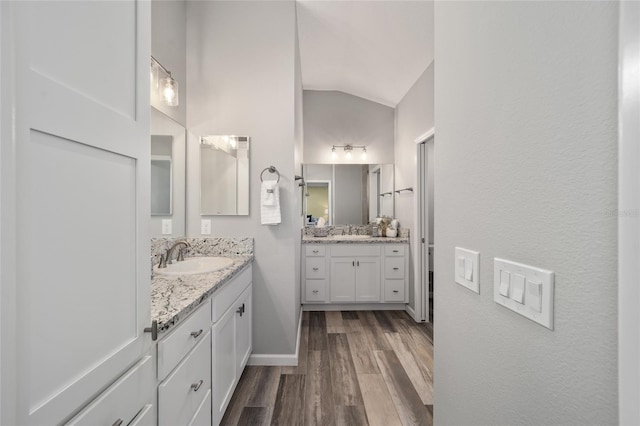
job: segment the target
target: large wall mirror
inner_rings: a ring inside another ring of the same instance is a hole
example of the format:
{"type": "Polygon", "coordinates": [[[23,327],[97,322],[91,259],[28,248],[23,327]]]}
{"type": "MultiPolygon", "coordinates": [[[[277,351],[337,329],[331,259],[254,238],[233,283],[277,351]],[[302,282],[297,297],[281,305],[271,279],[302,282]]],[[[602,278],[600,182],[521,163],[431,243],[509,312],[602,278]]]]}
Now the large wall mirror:
{"type": "Polygon", "coordinates": [[[246,136],[226,135],[213,135],[201,137],[200,142],[200,171],[201,193],[201,215],[249,215],[249,159],[250,137],[246,136]]]}
{"type": "Polygon", "coordinates": [[[151,237],[174,236],[180,236],[185,235],[185,176],[186,132],[182,126],[155,108],[151,107],[151,210],[150,233],[151,237]]]}
{"type": "Polygon", "coordinates": [[[359,225],[371,223],[377,216],[394,216],[394,164],[303,164],[303,174],[306,184],[304,197],[305,225],[314,225],[321,216],[328,225],[359,225]]]}

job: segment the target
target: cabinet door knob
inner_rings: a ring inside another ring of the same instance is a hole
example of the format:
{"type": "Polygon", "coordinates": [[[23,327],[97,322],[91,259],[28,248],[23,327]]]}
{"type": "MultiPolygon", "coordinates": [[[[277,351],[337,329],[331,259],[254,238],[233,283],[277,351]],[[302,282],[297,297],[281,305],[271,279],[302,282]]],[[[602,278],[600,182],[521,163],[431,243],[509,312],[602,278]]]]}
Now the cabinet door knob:
{"type": "Polygon", "coordinates": [[[200,380],[196,383],[192,384],[190,388],[197,392],[202,385],[203,384],[203,380],[200,380]]]}
{"type": "Polygon", "coordinates": [[[118,419],[117,421],[116,419],[116,423],[115,421],[112,426],[121,426],[123,424],[123,420],[122,419],[118,419]]]}
{"type": "Polygon", "coordinates": [[[156,341],[158,337],[158,325],[157,320],[153,320],[152,323],[151,327],[147,327],[143,329],[146,334],[147,332],[151,333],[152,341],[156,341]]]}
{"type": "Polygon", "coordinates": [[[197,338],[203,333],[203,329],[198,330],[200,331],[195,332],[191,332],[190,335],[195,338],[197,338]]]}
{"type": "Polygon", "coordinates": [[[241,317],[245,311],[245,305],[244,303],[237,309],[236,313],[239,313],[241,317]]]}
{"type": "Polygon", "coordinates": [[[313,269],[314,271],[318,271],[319,268],[318,267],[314,267],[313,269]]]}
{"type": "Polygon", "coordinates": [[[312,292],[315,294],[319,293],[318,292],[318,290],[313,290],[312,292]]]}

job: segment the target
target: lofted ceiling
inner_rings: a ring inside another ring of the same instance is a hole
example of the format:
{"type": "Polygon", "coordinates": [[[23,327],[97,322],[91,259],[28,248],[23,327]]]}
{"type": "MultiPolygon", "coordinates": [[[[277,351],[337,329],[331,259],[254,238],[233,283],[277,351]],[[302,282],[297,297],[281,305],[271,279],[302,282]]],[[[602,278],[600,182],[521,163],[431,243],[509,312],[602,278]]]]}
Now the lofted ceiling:
{"type": "Polygon", "coordinates": [[[308,90],[336,90],[357,96],[389,106],[395,107],[434,58],[433,0],[405,1],[390,0],[386,1],[362,0],[358,1],[296,0],[303,89],[308,90]]]}

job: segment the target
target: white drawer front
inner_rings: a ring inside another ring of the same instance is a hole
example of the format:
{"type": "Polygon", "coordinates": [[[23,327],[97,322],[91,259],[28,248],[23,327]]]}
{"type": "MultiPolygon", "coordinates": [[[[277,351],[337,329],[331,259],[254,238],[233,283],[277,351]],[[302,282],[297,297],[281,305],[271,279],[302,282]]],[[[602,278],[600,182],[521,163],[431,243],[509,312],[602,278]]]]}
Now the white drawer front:
{"type": "Polygon", "coordinates": [[[404,301],[405,297],[404,291],[405,287],[405,280],[385,280],[385,302],[400,302],[404,301]]]}
{"type": "Polygon", "coordinates": [[[67,424],[76,426],[85,425],[112,425],[120,421],[125,425],[129,424],[144,407],[151,402],[152,390],[155,382],[153,367],[152,356],[146,356],[99,396],[67,424]]]}
{"type": "Polygon", "coordinates": [[[331,257],[345,257],[368,256],[380,256],[381,252],[380,245],[376,244],[361,245],[359,244],[335,244],[331,246],[331,257]]]}
{"type": "Polygon", "coordinates": [[[405,261],[404,257],[389,257],[385,259],[385,278],[394,279],[403,279],[405,276],[405,261]]]}
{"type": "Polygon", "coordinates": [[[306,293],[305,297],[306,301],[313,302],[325,302],[326,288],[326,280],[322,279],[323,280],[306,280],[306,293]]]}
{"type": "Polygon", "coordinates": [[[175,426],[188,424],[198,410],[211,387],[211,334],[207,332],[189,355],[180,364],[166,380],[159,385],[158,392],[159,409],[158,420],[159,425],[175,426]]]}
{"type": "Polygon", "coordinates": [[[193,418],[189,424],[189,426],[212,426],[212,415],[211,394],[211,390],[208,390],[205,397],[193,418]]]}
{"type": "Polygon", "coordinates": [[[306,278],[311,279],[318,279],[325,278],[325,257],[312,257],[306,259],[306,278]]]}
{"type": "Polygon", "coordinates": [[[385,256],[404,256],[405,254],[405,245],[397,244],[385,244],[385,256]]]}
{"type": "Polygon", "coordinates": [[[325,255],[325,246],[323,245],[317,244],[314,244],[310,245],[306,245],[305,247],[305,251],[306,257],[314,257],[320,256],[324,257],[325,255]]]}
{"type": "Polygon", "coordinates": [[[192,314],[181,324],[180,324],[167,336],[158,342],[158,376],[160,380],[164,379],[178,364],[183,357],[200,341],[211,327],[211,301],[208,300],[192,314]]]}

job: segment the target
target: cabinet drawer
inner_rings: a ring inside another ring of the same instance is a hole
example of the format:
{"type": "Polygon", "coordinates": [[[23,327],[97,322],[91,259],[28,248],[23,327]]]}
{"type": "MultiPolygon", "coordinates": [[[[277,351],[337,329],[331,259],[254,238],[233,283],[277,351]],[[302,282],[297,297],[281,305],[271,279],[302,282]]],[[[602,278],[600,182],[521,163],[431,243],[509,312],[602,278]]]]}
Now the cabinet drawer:
{"type": "Polygon", "coordinates": [[[128,426],[154,426],[158,423],[155,420],[155,408],[152,404],[147,404],[134,419],[128,426]]]}
{"type": "Polygon", "coordinates": [[[200,341],[211,327],[211,301],[209,300],[188,317],[188,318],[166,337],[159,341],[158,346],[158,376],[160,380],[164,379],[178,364],[183,357],[200,341]]]}
{"type": "Polygon", "coordinates": [[[325,255],[325,246],[323,245],[318,244],[314,244],[312,245],[308,245],[305,247],[305,251],[306,257],[317,257],[321,256],[324,257],[325,255]]]}
{"type": "Polygon", "coordinates": [[[152,357],[146,356],[99,396],[67,424],[76,426],[85,425],[112,425],[120,421],[125,425],[129,424],[150,401],[155,379],[154,375],[152,357]]]}
{"type": "Polygon", "coordinates": [[[405,245],[397,244],[386,244],[384,250],[385,257],[386,256],[404,256],[405,254],[405,245]]]}
{"type": "Polygon", "coordinates": [[[204,399],[193,418],[189,424],[189,426],[212,426],[212,421],[211,390],[208,390],[204,399]]]}
{"type": "Polygon", "coordinates": [[[211,388],[211,334],[207,332],[189,355],[180,364],[165,381],[158,386],[158,399],[159,403],[158,424],[171,426],[187,424],[194,416],[211,388]]]}
{"type": "Polygon", "coordinates": [[[379,245],[375,244],[362,245],[354,244],[336,244],[331,246],[331,257],[344,257],[367,256],[380,256],[381,252],[379,245]]]}
{"type": "Polygon", "coordinates": [[[323,280],[306,280],[306,293],[305,297],[306,301],[313,302],[325,302],[326,286],[326,280],[322,279],[323,280]]]}
{"type": "Polygon", "coordinates": [[[400,302],[404,301],[405,297],[404,291],[405,287],[405,280],[385,280],[385,302],[400,302]]]}
{"type": "Polygon", "coordinates": [[[325,257],[312,257],[306,259],[306,278],[313,279],[325,278],[325,257]]]}
{"type": "Polygon", "coordinates": [[[389,257],[385,259],[385,278],[394,279],[403,279],[405,276],[405,261],[404,257],[389,257]]]}

